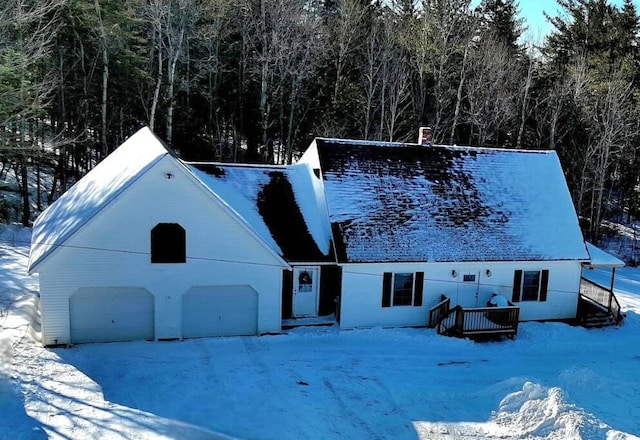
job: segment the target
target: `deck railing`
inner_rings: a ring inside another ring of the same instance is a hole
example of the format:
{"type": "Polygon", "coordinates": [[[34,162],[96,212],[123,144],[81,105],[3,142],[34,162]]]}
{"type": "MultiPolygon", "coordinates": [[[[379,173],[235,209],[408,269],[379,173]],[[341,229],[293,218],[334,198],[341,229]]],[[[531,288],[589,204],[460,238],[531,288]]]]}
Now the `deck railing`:
{"type": "Polygon", "coordinates": [[[610,288],[606,288],[585,278],[581,278],[580,290],[580,294],[598,304],[607,310],[614,318],[619,325],[623,318],[623,316],[619,302],[610,288]]]}
{"type": "Polygon", "coordinates": [[[441,295],[441,301],[435,306],[430,309],[429,314],[429,319],[428,328],[435,328],[441,321],[449,312],[450,306],[450,299],[444,295],[441,295]]]}
{"type": "Polygon", "coordinates": [[[464,337],[467,336],[477,336],[502,335],[513,336],[517,334],[519,319],[519,307],[497,307],[475,308],[464,308],[457,306],[450,310],[449,315],[444,318],[438,326],[438,333],[464,337]]]}

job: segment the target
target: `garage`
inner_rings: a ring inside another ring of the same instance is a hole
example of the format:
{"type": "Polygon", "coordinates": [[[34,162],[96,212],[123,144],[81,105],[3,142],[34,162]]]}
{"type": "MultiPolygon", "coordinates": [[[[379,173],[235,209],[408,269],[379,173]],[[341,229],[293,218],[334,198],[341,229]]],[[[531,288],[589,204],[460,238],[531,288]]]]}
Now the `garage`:
{"type": "Polygon", "coordinates": [[[144,288],[134,287],[94,287],[92,288],[80,288],[69,300],[70,324],[70,335],[72,343],[143,340],[154,340],[154,296],[144,288]]]}
{"type": "Polygon", "coordinates": [[[184,338],[241,335],[257,335],[258,303],[258,294],[251,286],[245,285],[238,286],[203,286],[193,287],[186,292],[183,297],[183,311],[182,318],[184,338]]]}

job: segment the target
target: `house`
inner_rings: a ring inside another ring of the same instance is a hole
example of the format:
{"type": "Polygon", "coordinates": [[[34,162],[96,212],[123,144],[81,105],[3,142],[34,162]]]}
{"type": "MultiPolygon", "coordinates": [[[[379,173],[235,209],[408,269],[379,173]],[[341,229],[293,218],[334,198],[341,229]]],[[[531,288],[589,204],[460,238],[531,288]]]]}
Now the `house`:
{"type": "Polygon", "coordinates": [[[328,316],[337,318],[341,328],[427,325],[430,310],[445,295],[463,308],[484,305],[495,293],[506,297],[520,307],[520,320],[572,319],[576,317],[582,267],[592,261],[584,242],[557,155],[551,151],[506,150],[324,139],[316,139],[295,166],[272,166],[185,162],[174,156],[147,128],[138,131],[40,215],[34,224],[28,272],[40,274],[43,345],[143,339],[158,340],[197,337],[278,333],[285,320],[328,316]]]}
{"type": "Polygon", "coordinates": [[[342,270],[340,313],[340,328],[373,326],[425,325],[429,309],[437,304],[444,294],[454,304],[469,308],[483,307],[494,293],[504,296],[520,307],[520,320],[555,320],[575,318],[582,268],[590,259],[557,155],[554,151],[534,151],[444,146],[430,146],[329,139],[316,139],[300,160],[312,166],[326,198],[329,218],[334,235],[337,261],[342,270]]]}

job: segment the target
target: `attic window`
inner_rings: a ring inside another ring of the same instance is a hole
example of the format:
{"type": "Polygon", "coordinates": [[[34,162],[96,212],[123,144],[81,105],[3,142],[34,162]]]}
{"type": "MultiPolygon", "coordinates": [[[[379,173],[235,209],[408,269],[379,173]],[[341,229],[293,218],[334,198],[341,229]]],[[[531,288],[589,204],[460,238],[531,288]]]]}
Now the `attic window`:
{"type": "Polygon", "coordinates": [[[475,282],[476,278],[475,274],[467,274],[463,275],[463,282],[475,282]]]}
{"type": "Polygon", "coordinates": [[[186,263],[186,232],[178,223],[158,223],[151,231],[151,263],[186,263]]]}

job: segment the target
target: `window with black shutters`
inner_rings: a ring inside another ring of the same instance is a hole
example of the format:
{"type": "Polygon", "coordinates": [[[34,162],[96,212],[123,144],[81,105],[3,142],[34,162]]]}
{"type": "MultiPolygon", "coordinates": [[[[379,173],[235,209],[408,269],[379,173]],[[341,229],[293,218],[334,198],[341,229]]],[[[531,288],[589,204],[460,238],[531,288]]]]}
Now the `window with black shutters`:
{"type": "Polygon", "coordinates": [[[158,223],[151,231],[151,263],[186,263],[186,232],[178,223],[158,223]]]}
{"type": "Polygon", "coordinates": [[[398,273],[384,272],[383,278],[382,307],[401,306],[422,306],[422,297],[424,277],[424,272],[408,273],[398,273]]]}
{"type": "Polygon", "coordinates": [[[516,270],[514,273],[514,280],[512,302],[529,301],[547,301],[547,294],[549,274],[549,270],[516,270]]]}

